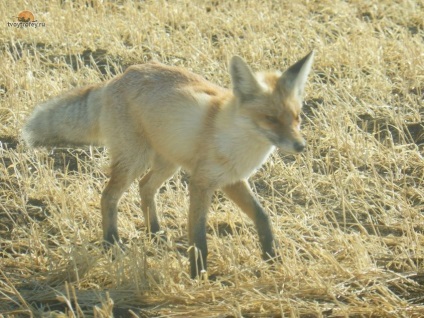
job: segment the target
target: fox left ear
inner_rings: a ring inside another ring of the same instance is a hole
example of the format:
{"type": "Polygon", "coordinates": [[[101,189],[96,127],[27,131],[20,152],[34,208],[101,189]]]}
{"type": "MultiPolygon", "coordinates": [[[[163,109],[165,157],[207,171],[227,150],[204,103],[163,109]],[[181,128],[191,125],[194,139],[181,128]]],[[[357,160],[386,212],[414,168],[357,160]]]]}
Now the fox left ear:
{"type": "Polygon", "coordinates": [[[230,62],[230,72],[234,93],[238,97],[245,100],[251,96],[257,93],[260,89],[260,85],[252,71],[245,61],[241,57],[237,56],[233,56],[230,62]]]}
{"type": "Polygon", "coordinates": [[[292,94],[296,94],[298,98],[302,98],[307,78],[308,75],[311,69],[312,64],[314,55],[314,51],[311,51],[310,53],[287,69],[280,78],[279,81],[278,86],[287,93],[292,94]]]}

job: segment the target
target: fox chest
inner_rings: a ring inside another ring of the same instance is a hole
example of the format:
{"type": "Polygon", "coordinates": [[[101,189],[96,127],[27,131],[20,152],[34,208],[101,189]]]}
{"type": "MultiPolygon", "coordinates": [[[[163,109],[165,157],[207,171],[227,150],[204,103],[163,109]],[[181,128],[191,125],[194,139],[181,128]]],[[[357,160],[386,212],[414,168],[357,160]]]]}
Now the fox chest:
{"type": "Polygon", "coordinates": [[[215,157],[215,166],[221,184],[230,184],[243,179],[247,179],[249,177],[264,164],[267,159],[274,149],[274,147],[269,145],[256,145],[252,143],[248,144],[235,144],[227,151],[223,152],[218,151],[215,157]]]}

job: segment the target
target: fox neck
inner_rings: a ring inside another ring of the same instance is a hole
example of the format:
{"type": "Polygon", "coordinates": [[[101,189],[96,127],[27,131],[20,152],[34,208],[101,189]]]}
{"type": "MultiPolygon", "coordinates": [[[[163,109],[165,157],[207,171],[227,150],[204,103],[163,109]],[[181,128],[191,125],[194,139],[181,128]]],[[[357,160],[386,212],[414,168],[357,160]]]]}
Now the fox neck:
{"type": "Polygon", "coordinates": [[[239,107],[233,99],[217,114],[216,121],[216,130],[215,135],[216,149],[217,153],[220,158],[228,175],[229,179],[234,179],[229,181],[234,182],[242,179],[246,179],[260,167],[266,160],[275,147],[257,130],[249,118],[247,118],[240,114],[239,107]]]}

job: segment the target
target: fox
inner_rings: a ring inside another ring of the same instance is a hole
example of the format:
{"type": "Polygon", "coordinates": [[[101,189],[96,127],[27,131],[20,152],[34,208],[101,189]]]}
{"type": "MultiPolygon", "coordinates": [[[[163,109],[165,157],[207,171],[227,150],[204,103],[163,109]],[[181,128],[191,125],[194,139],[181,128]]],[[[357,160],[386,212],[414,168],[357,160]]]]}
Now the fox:
{"type": "Polygon", "coordinates": [[[208,251],[206,235],[207,214],[215,191],[221,189],[254,223],[262,251],[262,258],[268,262],[276,258],[276,245],[270,217],[255,196],[247,180],[263,164],[277,147],[287,153],[301,153],[306,148],[306,142],[301,132],[301,113],[306,82],[312,66],[314,51],[311,52],[284,71],[269,71],[253,72],[244,59],[236,55],[231,58],[229,66],[232,88],[224,88],[182,67],[170,66],[155,61],[128,67],[125,72],[101,84],[93,84],[64,93],[37,106],[23,128],[22,137],[29,147],[76,147],[86,145],[100,145],[108,148],[110,157],[110,178],[101,195],[100,203],[102,219],[103,241],[106,245],[122,244],[118,232],[117,221],[119,200],[135,179],[139,179],[139,191],[142,210],[148,234],[155,235],[161,230],[156,209],[156,195],[159,188],[181,168],[190,175],[189,186],[188,233],[190,274],[193,279],[207,275],[207,259],[208,251]]]}

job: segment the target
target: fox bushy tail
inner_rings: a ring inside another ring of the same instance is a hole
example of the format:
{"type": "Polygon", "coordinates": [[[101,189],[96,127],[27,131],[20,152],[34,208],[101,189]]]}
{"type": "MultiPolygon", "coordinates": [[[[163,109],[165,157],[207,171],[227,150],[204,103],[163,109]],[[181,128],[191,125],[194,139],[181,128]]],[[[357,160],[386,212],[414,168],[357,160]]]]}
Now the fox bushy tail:
{"type": "Polygon", "coordinates": [[[23,138],[29,146],[35,147],[44,146],[75,146],[101,144],[100,127],[99,120],[102,103],[102,87],[96,85],[92,85],[73,90],[65,94],[59,96],[40,105],[36,108],[23,129],[23,138]]]}

